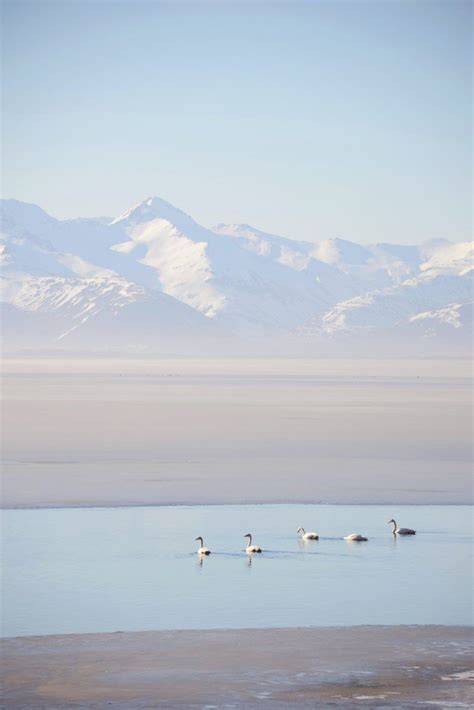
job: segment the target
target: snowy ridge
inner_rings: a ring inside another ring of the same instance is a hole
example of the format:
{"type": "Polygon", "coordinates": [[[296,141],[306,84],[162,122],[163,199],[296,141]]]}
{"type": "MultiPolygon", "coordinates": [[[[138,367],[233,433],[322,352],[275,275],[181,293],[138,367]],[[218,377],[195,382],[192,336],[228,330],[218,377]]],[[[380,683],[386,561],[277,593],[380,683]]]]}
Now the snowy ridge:
{"type": "Polygon", "coordinates": [[[474,247],[472,242],[468,243],[452,244],[443,246],[432,253],[427,261],[420,265],[420,270],[424,272],[442,274],[454,274],[465,275],[473,268],[474,262],[474,247]]]}
{"type": "Polygon", "coordinates": [[[130,218],[135,219],[137,215],[134,210],[129,216],[120,218],[126,225],[126,231],[130,239],[111,248],[131,256],[137,247],[143,247],[140,262],[157,270],[162,290],[166,293],[189,305],[209,317],[213,317],[221,310],[225,303],[225,297],[217,292],[210,283],[212,276],[211,266],[207,254],[207,243],[203,241],[194,241],[181,232],[167,219],[153,217],[150,221],[142,223],[129,222],[130,218]]]}
{"type": "Polygon", "coordinates": [[[462,327],[461,314],[462,316],[462,309],[468,306],[472,306],[474,302],[471,302],[463,305],[459,304],[450,304],[446,307],[441,308],[436,310],[428,311],[410,317],[409,322],[413,323],[417,322],[435,320],[458,329],[462,327]]]}
{"type": "Polygon", "coordinates": [[[229,352],[271,352],[283,347],[288,352],[323,352],[326,347],[347,349],[347,343],[366,343],[368,348],[383,341],[438,343],[446,352],[451,346],[471,348],[473,287],[473,243],[453,244],[444,239],[411,246],[382,243],[364,246],[342,239],[326,239],[313,243],[267,233],[246,224],[220,225],[208,230],[182,211],[158,197],[150,197],[114,218],[56,220],[37,206],[6,199],[1,204],[0,266],[2,271],[1,298],[4,305],[4,329],[9,348],[79,347],[92,351],[111,347],[129,350],[139,346],[141,352],[175,349],[188,354],[200,350],[210,352],[225,346],[229,352]]]}

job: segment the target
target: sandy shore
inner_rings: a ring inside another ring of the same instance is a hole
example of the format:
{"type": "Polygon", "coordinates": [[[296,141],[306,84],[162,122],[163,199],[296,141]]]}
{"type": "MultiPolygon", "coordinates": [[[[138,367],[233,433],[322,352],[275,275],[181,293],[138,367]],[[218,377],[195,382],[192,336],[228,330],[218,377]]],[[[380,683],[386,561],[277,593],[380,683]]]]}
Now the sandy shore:
{"type": "Polygon", "coordinates": [[[90,506],[289,502],[436,504],[472,503],[472,470],[470,364],[466,361],[329,361],[319,360],[165,361],[4,361],[2,381],[3,507],[90,506]]]}
{"type": "Polygon", "coordinates": [[[5,707],[12,708],[244,708],[286,708],[367,707],[396,708],[473,707],[473,631],[464,627],[366,627],[264,630],[153,632],[77,635],[6,639],[3,643],[3,678],[5,707]]]}

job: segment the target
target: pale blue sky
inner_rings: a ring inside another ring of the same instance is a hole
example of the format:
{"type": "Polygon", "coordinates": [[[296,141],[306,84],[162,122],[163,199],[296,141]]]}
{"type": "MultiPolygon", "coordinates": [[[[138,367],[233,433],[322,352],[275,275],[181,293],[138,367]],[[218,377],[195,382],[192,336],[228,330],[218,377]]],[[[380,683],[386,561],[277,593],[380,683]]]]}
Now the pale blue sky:
{"type": "Polygon", "coordinates": [[[362,242],[389,241],[412,243],[442,236],[456,241],[470,238],[471,5],[463,0],[428,1],[332,0],[325,2],[183,2],[64,0],[58,2],[11,0],[3,3],[4,58],[3,63],[3,196],[34,202],[60,217],[115,215],[151,194],[165,198],[208,227],[218,222],[246,222],[270,232],[313,240],[337,236],[362,242]]]}

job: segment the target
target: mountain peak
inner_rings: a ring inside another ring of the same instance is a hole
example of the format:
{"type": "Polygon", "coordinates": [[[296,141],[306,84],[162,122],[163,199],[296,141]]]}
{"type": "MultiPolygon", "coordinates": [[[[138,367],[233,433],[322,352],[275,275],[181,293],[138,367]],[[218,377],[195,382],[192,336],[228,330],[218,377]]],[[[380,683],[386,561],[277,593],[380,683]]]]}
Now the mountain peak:
{"type": "Polygon", "coordinates": [[[125,223],[132,225],[157,219],[164,219],[172,223],[181,222],[184,220],[194,223],[191,217],[170,203],[157,196],[150,196],[124,212],[109,224],[113,225],[126,222],[125,223]]]}

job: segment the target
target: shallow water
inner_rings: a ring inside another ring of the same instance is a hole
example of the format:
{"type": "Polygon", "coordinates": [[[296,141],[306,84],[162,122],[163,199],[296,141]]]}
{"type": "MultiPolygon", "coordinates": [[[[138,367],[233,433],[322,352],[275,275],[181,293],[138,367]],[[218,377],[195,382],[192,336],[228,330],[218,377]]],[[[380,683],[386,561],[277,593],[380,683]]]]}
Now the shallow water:
{"type": "Polygon", "coordinates": [[[428,624],[463,625],[472,623],[472,508],[467,506],[366,506],[294,505],[170,506],[166,507],[3,510],[3,636],[171,629],[283,627],[376,624],[428,624]],[[418,529],[415,537],[395,539],[385,521],[394,516],[400,525],[418,529]],[[243,534],[250,531],[265,552],[251,557],[245,554],[243,534]],[[299,524],[320,533],[320,540],[304,544],[295,536],[299,524]],[[194,538],[201,534],[213,554],[199,561],[194,538]],[[341,538],[352,532],[367,534],[368,543],[348,543],[341,538]]]}

